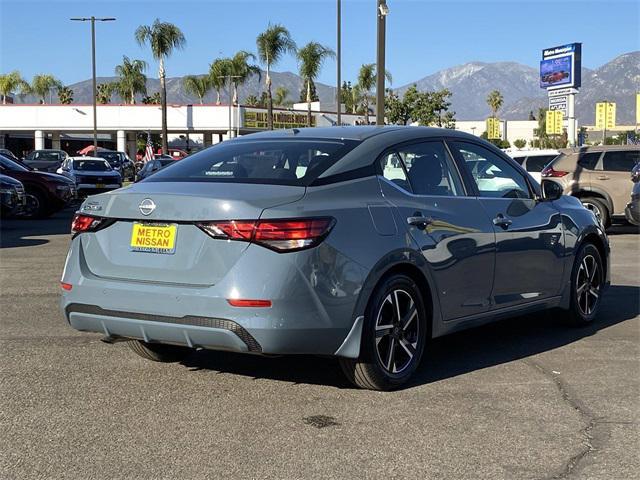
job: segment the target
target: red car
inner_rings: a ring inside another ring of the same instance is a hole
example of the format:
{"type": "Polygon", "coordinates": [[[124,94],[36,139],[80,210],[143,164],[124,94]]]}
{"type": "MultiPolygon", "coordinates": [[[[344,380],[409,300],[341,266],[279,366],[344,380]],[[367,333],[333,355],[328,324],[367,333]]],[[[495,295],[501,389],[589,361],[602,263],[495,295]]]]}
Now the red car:
{"type": "Polygon", "coordinates": [[[0,154],[0,173],[19,180],[24,186],[27,198],[27,206],[23,216],[31,218],[39,218],[46,217],[60,210],[76,198],[76,187],[72,181],[61,175],[31,170],[26,166],[0,154]]]}

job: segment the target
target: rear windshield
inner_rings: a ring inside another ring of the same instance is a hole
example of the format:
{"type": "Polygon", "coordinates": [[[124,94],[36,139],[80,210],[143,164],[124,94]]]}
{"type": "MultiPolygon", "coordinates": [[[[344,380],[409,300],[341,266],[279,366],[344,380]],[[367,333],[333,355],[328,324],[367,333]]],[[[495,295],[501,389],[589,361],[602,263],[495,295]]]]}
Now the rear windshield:
{"type": "Polygon", "coordinates": [[[59,152],[40,151],[36,151],[34,154],[33,158],[34,160],[51,161],[58,161],[62,160],[62,154],[59,152]]]}
{"type": "Polygon", "coordinates": [[[276,140],[248,140],[225,142],[192,155],[171,165],[147,180],[151,182],[196,181],[242,183],[259,183],[307,186],[323,172],[335,163],[360,142],[348,140],[278,139],[276,140]]]}
{"type": "Polygon", "coordinates": [[[106,162],[97,160],[73,160],[73,169],[80,171],[106,171],[111,170],[109,166],[106,162]]]}
{"type": "Polygon", "coordinates": [[[120,155],[116,152],[98,152],[97,156],[98,156],[105,159],[106,160],[110,163],[116,163],[116,164],[120,162],[120,155]]]}

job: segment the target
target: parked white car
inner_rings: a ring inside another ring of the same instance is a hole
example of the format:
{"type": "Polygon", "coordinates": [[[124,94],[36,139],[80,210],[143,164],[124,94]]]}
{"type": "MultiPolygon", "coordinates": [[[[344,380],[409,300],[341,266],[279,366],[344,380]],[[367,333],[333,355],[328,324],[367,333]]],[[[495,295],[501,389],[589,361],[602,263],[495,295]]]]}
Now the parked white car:
{"type": "Polygon", "coordinates": [[[543,150],[507,150],[506,153],[517,162],[539,183],[541,182],[541,172],[547,164],[549,164],[554,158],[558,156],[560,152],[558,150],[550,149],[543,150]]]}
{"type": "Polygon", "coordinates": [[[56,172],[67,177],[74,181],[79,195],[94,194],[116,189],[122,187],[122,178],[119,172],[113,169],[107,160],[97,157],[70,157],[65,160],[56,172]]]}

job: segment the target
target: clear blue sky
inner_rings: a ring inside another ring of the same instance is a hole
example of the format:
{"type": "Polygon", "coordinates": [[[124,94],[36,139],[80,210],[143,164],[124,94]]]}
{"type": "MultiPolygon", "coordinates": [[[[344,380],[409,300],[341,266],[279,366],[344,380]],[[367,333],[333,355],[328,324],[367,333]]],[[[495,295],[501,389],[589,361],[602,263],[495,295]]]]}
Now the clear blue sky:
{"type": "MultiPolygon", "coordinates": [[[[289,29],[299,46],[313,39],[335,48],[335,0],[190,1],[164,0],[60,1],[0,0],[0,73],[18,69],[28,80],[35,73],[52,73],[67,84],[90,78],[90,41],[89,24],[69,21],[72,16],[115,16],[118,21],[97,25],[98,76],[110,76],[124,53],[131,58],[142,58],[150,63],[149,76],[155,76],[157,69],[147,49],[137,46],[133,36],[135,28],[141,24],[151,24],[156,17],[177,24],[187,37],[187,47],[170,58],[167,67],[168,76],[205,72],[213,59],[243,49],[255,52],[255,38],[270,22],[281,23],[289,29]]],[[[442,69],[470,61],[514,61],[537,67],[542,48],[573,42],[583,42],[583,64],[593,69],[622,53],[640,49],[640,4],[637,0],[621,1],[526,1],[516,0],[491,2],[475,1],[388,0],[390,11],[387,26],[387,66],[393,75],[393,86],[400,86],[442,69]]],[[[360,64],[375,62],[375,0],[343,0],[343,79],[354,79],[360,64]]],[[[326,63],[319,80],[325,83],[335,84],[335,63],[331,61],[326,63]]],[[[297,71],[296,59],[286,57],[274,70],[297,71]]]]}

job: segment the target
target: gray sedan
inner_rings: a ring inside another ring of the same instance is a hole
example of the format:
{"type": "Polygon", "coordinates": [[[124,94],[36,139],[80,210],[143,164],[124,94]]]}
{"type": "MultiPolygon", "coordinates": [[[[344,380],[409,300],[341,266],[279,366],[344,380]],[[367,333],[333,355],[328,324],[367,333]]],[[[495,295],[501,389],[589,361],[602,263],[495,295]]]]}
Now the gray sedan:
{"type": "Polygon", "coordinates": [[[553,182],[543,182],[542,190],[520,166],[488,142],[456,131],[415,127],[333,127],[261,133],[218,144],[171,165],[127,189],[87,198],[72,222],[73,238],[62,278],[62,311],[73,329],[103,333],[107,342],[126,340],[136,353],[153,361],[179,361],[198,348],[262,354],[315,354],[337,356],[346,376],[359,387],[390,390],[406,383],[419,365],[429,339],[506,317],[554,308],[564,309],[567,322],[580,326],[594,321],[609,279],[609,243],[596,218],[574,198],[564,196],[553,182]]]}

